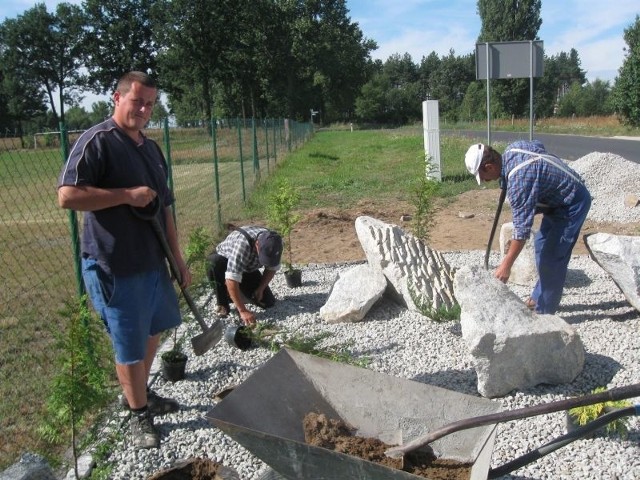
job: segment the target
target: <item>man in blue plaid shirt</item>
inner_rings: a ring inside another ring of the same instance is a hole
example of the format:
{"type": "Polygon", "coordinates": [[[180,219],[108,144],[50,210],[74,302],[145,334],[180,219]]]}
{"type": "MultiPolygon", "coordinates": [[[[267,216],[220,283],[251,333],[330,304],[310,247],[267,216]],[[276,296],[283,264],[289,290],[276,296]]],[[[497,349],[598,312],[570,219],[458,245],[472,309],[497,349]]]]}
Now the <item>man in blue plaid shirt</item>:
{"type": "Polygon", "coordinates": [[[216,251],[208,257],[209,265],[207,275],[209,280],[215,284],[217,303],[217,308],[216,312],[219,317],[225,317],[229,314],[231,301],[236,307],[237,311],[245,325],[252,325],[256,323],[255,314],[246,307],[243,296],[260,307],[267,308],[275,305],[275,297],[270,289],[269,285],[280,265],[283,246],[283,239],[278,233],[259,226],[246,226],[236,228],[216,247],[216,251]],[[264,272],[259,271],[264,266],[264,272]]]}
{"type": "Polygon", "coordinates": [[[542,222],[534,240],[538,280],[527,303],[528,307],[541,314],[554,314],[557,310],[561,299],[570,257],[591,205],[591,196],[585,184],[578,174],[558,157],[548,154],[540,141],[517,141],[508,146],[502,155],[491,147],[480,143],[471,146],[465,156],[465,163],[469,172],[475,176],[478,183],[502,178],[506,185],[506,193],[513,213],[513,237],[508,251],[495,272],[495,276],[504,283],[508,280],[514,263],[530,235],[536,214],[543,213],[542,222]]]}

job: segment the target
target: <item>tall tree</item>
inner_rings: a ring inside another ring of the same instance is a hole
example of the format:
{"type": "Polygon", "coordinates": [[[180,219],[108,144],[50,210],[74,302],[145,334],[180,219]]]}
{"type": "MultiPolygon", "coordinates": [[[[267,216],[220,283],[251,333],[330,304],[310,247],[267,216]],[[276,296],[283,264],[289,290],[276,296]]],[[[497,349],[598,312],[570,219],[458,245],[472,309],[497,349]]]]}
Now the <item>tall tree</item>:
{"type": "Polygon", "coordinates": [[[78,104],[81,90],[85,84],[85,79],[81,72],[84,56],[85,15],[78,6],[66,3],[61,3],[57,5],[55,14],[49,13],[44,3],[39,3],[13,20],[7,21],[3,24],[4,38],[8,50],[18,52],[10,58],[15,63],[9,67],[21,73],[19,79],[30,77],[44,90],[54,117],[58,121],[64,121],[65,104],[73,106],[78,104]],[[54,98],[57,91],[60,114],[58,115],[54,98]]]}
{"type": "MultiPolygon", "coordinates": [[[[7,134],[23,137],[25,122],[36,116],[43,116],[46,111],[46,104],[44,91],[36,80],[19,66],[19,58],[20,52],[16,49],[7,48],[5,40],[5,23],[0,28],[0,136],[7,134]]],[[[9,25],[15,20],[7,20],[9,25]]]]}
{"type": "Polygon", "coordinates": [[[625,58],[622,65],[619,70],[619,74],[616,79],[613,94],[613,102],[616,112],[626,124],[634,126],[640,126],[640,16],[636,15],[635,22],[624,30],[624,39],[627,45],[625,58]]]}
{"type": "Polygon", "coordinates": [[[469,83],[473,81],[475,77],[474,73],[474,57],[471,55],[460,57],[455,56],[455,52],[451,49],[448,55],[442,57],[439,68],[431,75],[432,88],[431,93],[434,98],[439,100],[441,114],[446,117],[452,120],[457,120],[458,109],[462,103],[464,96],[467,91],[469,83]]]}
{"type": "Polygon", "coordinates": [[[530,40],[536,40],[542,21],[540,14],[541,8],[541,0],[477,0],[477,10],[482,22],[478,42],[496,42],[530,40]]]}
{"type": "Polygon", "coordinates": [[[158,3],[159,23],[156,32],[161,49],[158,57],[160,78],[164,89],[169,95],[171,104],[178,102],[186,95],[197,101],[195,106],[201,119],[207,121],[212,117],[215,81],[224,67],[228,52],[238,46],[237,9],[237,2],[230,0],[165,0],[158,3]]]}
{"type": "Polygon", "coordinates": [[[348,15],[345,0],[324,0],[322,1],[307,1],[311,5],[318,4],[317,10],[312,10],[312,14],[319,22],[318,26],[316,46],[318,53],[316,59],[314,79],[314,86],[318,88],[320,96],[319,101],[324,112],[323,117],[329,121],[340,120],[345,121],[349,120],[353,112],[353,105],[360,88],[366,80],[367,65],[370,60],[370,52],[378,47],[375,42],[365,38],[357,23],[352,23],[348,15]]]}
{"type": "Polygon", "coordinates": [[[157,67],[156,58],[159,50],[153,36],[155,13],[153,7],[157,2],[150,0],[84,0],[83,6],[87,16],[88,30],[85,45],[87,55],[86,66],[89,72],[88,81],[94,92],[101,94],[113,92],[118,79],[125,73],[132,70],[143,71],[152,75],[157,75],[157,67]]]}
{"type": "MultiPolygon", "coordinates": [[[[477,10],[482,22],[478,42],[499,42],[536,40],[542,21],[540,14],[541,8],[541,0],[477,0],[477,10]]],[[[491,80],[493,94],[511,115],[524,115],[528,111],[529,89],[529,80],[516,79],[514,80],[491,80]]]]}
{"type": "Polygon", "coordinates": [[[434,78],[435,73],[440,69],[441,63],[441,59],[435,51],[432,51],[427,57],[423,57],[418,68],[418,80],[420,84],[420,94],[423,99],[428,99],[432,97],[434,78]]]}

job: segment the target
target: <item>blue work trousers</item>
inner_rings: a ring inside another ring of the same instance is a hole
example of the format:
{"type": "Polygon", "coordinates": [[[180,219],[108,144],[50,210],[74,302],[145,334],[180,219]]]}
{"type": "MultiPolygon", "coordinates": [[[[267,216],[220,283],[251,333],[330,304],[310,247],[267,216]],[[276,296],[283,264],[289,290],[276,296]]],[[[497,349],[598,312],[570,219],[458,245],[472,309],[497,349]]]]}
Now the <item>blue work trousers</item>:
{"type": "Polygon", "coordinates": [[[587,189],[583,188],[579,190],[571,206],[559,208],[544,214],[540,228],[535,237],[534,243],[538,278],[531,297],[536,302],[536,312],[543,314],[556,314],[562,295],[566,278],[568,267],[572,252],[591,205],[591,197],[587,189]]]}

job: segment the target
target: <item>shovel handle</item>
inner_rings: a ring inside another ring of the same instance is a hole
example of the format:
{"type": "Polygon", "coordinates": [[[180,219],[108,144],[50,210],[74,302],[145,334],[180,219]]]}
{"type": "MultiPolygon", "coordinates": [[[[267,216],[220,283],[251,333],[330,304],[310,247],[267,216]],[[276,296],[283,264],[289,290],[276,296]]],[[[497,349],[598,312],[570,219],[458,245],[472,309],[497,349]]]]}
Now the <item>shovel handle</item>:
{"type": "Polygon", "coordinates": [[[634,384],[629,386],[616,388],[602,392],[528,407],[481,416],[463,419],[446,425],[412,441],[404,445],[386,450],[385,454],[392,458],[399,458],[404,454],[430,443],[452,433],[471,428],[531,417],[542,414],[546,414],[582,406],[626,399],[640,396],[640,384],[634,384]]]}
{"type": "Polygon", "coordinates": [[[486,252],[485,250],[484,264],[485,270],[489,270],[489,257],[494,237],[498,222],[500,217],[503,204],[505,200],[506,194],[506,187],[501,188],[501,192],[499,197],[498,204],[488,242],[486,252]]]}
{"type": "Polygon", "coordinates": [[[157,198],[150,205],[143,210],[133,207],[131,209],[135,216],[142,219],[150,222],[155,234],[159,241],[169,264],[172,274],[176,279],[186,302],[202,330],[207,332],[208,328],[205,322],[195,304],[192,298],[185,288],[183,288],[181,275],[174,256],[169,245],[164,232],[158,218],[158,214],[160,210],[160,204],[157,198]]]}

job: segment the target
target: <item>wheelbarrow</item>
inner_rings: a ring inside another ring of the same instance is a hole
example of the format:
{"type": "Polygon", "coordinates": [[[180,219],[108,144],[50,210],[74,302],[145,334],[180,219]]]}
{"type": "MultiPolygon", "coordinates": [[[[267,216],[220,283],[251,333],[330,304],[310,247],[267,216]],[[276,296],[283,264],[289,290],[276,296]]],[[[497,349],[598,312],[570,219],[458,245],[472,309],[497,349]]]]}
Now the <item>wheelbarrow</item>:
{"type": "MultiPolygon", "coordinates": [[[[457,424],[457,428],[430,441],[428,447],[439,459],[447,459],[470,467],[469,478],[473,480],[503,475],[543,456],[549,448],[557,449],[569,442],[563,438],[532,453],[529,457],[517,459],[497,469],[489,469],[499,415],[506,414],[497,402],[312,356],[284,348],[258,369],[244,382],[238,386],[207,413],[208,420],[267,464],[274,471],[274,478],[295,479],[343,478],[368,480],[385,479],[415,479],[423,477],[346,454],[307,444],[304,437],[303,419],[310,412],[322,413],[330,418],[339,419],[355,428],[356,436],[377,438],[389,445],[407,445],[425,438],[431,432],[441,431],[441,425],[457,424]],[[469,424],[470,418],[493,418],[493,423],[469,424]]],[[[572,432],[572,440],[588,433],[586,427],[595,428],[589,424],[572,432]]],[[[640,386],[635,386],[635,390],[625,390],[626,398],[640,395],[640,386]]],[[[420,444],[411,448],[425,448],[420,444]]]]}

